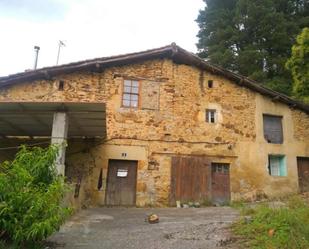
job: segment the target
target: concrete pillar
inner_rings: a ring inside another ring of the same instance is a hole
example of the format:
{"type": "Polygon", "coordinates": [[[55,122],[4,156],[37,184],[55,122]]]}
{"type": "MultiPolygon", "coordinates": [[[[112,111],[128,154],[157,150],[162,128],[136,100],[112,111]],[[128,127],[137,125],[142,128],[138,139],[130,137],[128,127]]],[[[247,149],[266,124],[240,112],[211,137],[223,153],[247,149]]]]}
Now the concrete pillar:
{"type": "Polygon", "coordinates": [[[58,113],[54,113],[52,131],[52,136],[51,143],[59,145],[59,151],[56,160],[56,167],[58,174],[64,176],[65,174],[65,154],[67,143],[68,123],[68,118],[67,113],[63,112],[56,112],[58,113]]]}

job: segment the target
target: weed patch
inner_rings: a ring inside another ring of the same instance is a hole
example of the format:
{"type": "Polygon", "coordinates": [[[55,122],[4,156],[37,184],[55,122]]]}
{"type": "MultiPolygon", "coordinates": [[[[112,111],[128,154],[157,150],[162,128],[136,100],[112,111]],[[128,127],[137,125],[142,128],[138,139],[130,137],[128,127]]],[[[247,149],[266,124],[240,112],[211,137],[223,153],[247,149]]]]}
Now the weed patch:
{"type": "Polygon", "coordinates": [[[275,208],[268,204],[259,205],[253,208],[243,208],[242,213],[244,215],[250,215],[250,219],[244,217],[233,226],[233,230],[235,234],[239,235],[245,239],[244,246],[254,249],[291,249],[289,248],[298,249],[302,249],[309,248],[309,206],[300,197],[291,197],[285,204],[285,206],[275,208]]]}

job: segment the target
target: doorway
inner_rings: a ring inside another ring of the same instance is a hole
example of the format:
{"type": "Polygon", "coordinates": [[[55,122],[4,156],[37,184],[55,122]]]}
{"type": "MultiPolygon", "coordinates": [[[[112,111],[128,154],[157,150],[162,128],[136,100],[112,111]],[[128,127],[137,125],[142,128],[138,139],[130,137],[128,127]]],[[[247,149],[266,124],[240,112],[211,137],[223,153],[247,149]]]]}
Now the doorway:
{"type": "Polygon", "coordinates": [[[211,176],[212,181],[211,188],[212,198],[212,202],[216,204],[225,204],[229,202],[230,200],[230,168],[229,164],[225,163],[213,163],[211,164],[212,172],[212,178],[211,176]]]}
{"type": "Polygon", "coordinates": [[[305,192],[309,192],[309,158],[302,157],[298,157],[297,160],[298,171],[299,189],[301,193],[305,192]]]}
{"type": "Polygon", "coordinates": [[[119,160],[109,160],[107,182],[106,201],[106,205],[111,206],[135,206],[136,200],[136,193],[137,171],[137,161],[119,160]]]}

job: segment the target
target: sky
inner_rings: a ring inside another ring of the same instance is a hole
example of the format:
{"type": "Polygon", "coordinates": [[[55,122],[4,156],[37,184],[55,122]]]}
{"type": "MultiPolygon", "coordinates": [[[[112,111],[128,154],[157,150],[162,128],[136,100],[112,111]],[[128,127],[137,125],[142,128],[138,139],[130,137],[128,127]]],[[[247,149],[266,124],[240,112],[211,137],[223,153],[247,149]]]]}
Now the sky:
{"type": "Polygon", "coordinates": [[[55,65],[57,60],[58,44],[61,39],[66,45],[61,48],[59,64],[63,64],[81,60],[141,51],[167,45],[173,42],[182,47],[192,52],[196,52],[196,48],[198,27],[195,21],[199,12],[204,6],[203,0],[69,0],[0,0],[0,76],[22,72],[28,69],[33,69],[34,63],[34,46],[40,46],[38,62],[38,68],[55,65]]]}

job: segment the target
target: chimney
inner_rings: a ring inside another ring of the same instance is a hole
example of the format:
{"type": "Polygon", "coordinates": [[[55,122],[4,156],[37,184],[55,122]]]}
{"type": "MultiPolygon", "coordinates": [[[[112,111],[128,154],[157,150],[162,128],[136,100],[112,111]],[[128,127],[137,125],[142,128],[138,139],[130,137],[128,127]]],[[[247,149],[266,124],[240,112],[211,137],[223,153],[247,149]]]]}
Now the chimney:
{"type": "Polygon", "coordinates": [[[34,69],[34,70],[37,69],[38,56],[40,48],[39,46],[34,46],[35,54],[34,69]]]}

